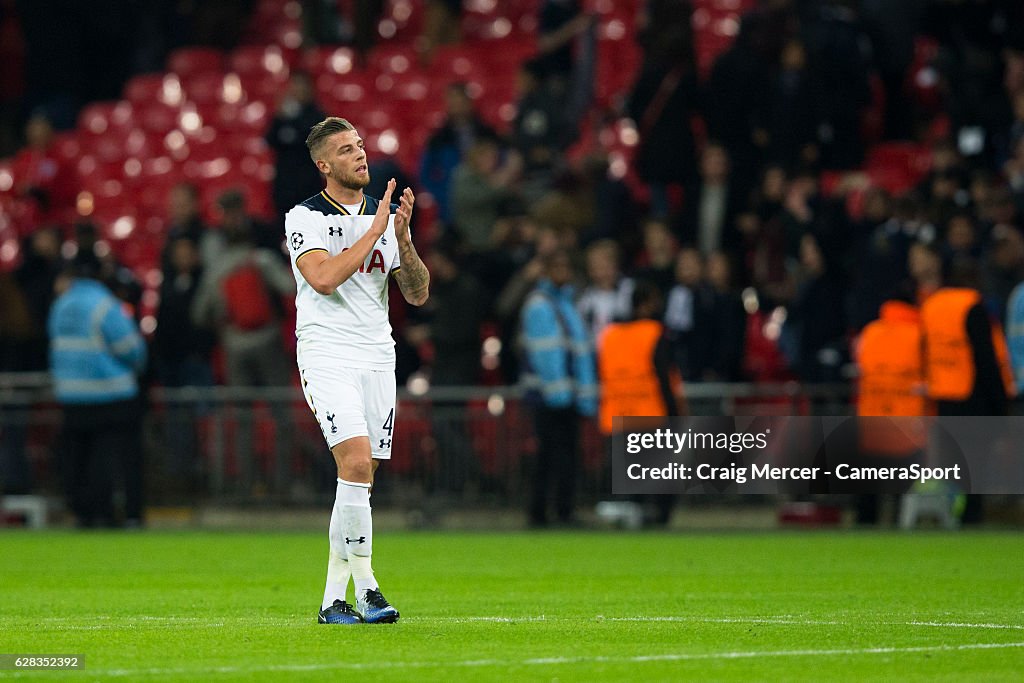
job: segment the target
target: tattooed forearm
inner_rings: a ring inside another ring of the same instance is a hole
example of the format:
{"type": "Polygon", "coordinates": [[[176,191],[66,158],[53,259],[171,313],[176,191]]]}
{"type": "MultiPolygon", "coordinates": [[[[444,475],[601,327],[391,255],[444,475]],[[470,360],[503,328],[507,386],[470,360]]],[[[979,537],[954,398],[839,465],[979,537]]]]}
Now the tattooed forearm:
{"type": "Polygon", "coordinates": [[[411,239],[404,240],[399,239],[400,270],[394,275],[406,301],[413,305],[419,306],[426,302],[429,295],[429,272],[425,265],[418,255],[411,239]]]}

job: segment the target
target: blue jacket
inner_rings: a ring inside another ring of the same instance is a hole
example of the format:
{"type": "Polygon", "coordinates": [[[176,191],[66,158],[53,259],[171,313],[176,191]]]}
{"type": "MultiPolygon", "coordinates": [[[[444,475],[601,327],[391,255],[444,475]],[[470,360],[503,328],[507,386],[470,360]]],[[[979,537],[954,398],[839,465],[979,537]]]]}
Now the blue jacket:
{"type": "Polygon", "coordinates": [[[522,381],[528,390],[539,392],[543,404],[552,408],[575,407],[580,414],[590,416],[596,415],[598,394],[593,344],[575,306],[572,286],[557,288],[548,280],[542,280],[526,299],[521,316],[521,338],[526,360],[522,381]]]}
{"type": "Polygon", "coordinates": [[[1016,286],[1009,297],[1006,315],[1006,327],[1005,331],[1010,355],[1010,361],[1019,395],[1024,395],[1024,282],[1016,286]]]}
{"type": "Polygon", "coordinates": [[[123,312],[121,303],[102,283],[87,279],[76,279],[52,306],[48,322],[50,341],[50,366],[58,402],[69,404],[99,404],[131,399],[138,395],[137,374],[146,362],[146,347],[134,321],[123,312]]]}

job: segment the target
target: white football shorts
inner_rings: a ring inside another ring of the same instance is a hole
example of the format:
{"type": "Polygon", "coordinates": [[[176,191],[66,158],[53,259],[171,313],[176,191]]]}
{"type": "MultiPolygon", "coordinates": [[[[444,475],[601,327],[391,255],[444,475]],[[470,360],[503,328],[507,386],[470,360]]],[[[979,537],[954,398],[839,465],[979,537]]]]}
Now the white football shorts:
{"type": "Polygon", "coordinates": [[[376,459],[390,459],[395,422],[396,384],[394,371],[335,367],[299,367],[304,396],[318,423],[330,448],[350,438],[364,436],[369,438],[372,457],[376,459]]]}

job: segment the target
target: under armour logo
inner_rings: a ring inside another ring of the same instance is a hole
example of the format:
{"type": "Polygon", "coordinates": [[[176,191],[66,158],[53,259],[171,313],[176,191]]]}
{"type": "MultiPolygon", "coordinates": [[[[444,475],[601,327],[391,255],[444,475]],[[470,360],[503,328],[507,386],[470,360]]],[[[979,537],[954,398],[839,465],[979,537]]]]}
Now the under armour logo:
{"type": "Polygon", "coordinates": [[[366,536],[361,536],[356,539],[352,539],[345,537],[346,544],[356,543],[363,544],[366,540],[366,536]]]}
{"type": "Polygon", "coordinates": [[[304,238],[302,234],[297,232],[292,232],[290,239],[290,243],[293,250],[298,250],[304,243],[304,238]]]}
{"type": "Polygon", "coordinates": [[[331,424],[331,433],[337,433],[337,428],[334,422],[335,414],[327,413],[326,418],[331,424]]]}
{"type": "Polygon", "coordinates": [[[379,440],[379,448],[391,448],[391,439],[385,439],[383,438],[379,440]]]}
{"type": "Polygon", "coordinates": [[[339,226],[329,226],[328,231],[330,236],[342,236],[342,228],[339,226]]]}

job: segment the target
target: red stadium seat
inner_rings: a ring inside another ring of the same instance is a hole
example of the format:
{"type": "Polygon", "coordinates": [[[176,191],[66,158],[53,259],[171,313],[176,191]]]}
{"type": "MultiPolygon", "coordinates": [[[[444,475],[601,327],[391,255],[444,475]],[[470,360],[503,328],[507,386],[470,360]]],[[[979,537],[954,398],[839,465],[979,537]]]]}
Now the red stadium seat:
{"type": "Polygon", "coordinates": [[[267,78],[262,75],[240,75],[241,86],[249,102],[258,101],[271,108],[275,107],[286,86],[285,82],[280,82],[272,78],[267,78]]]}
{"type": "MultiPolygon", "coordinates": [[[[432,80],[420,71],[406,74],[396,79],[394,84],[390,91],[390,95],[393,101],[401,103],[396,108],[422,105],[432,94],[432,80]]],[[[378,86],[382,79],[391,78],[383,73],[377,80],[378,86]]]]}
{"type": "Polygon", "coordinates": [[[240,103],[244,101],[246,93],[239,75],[234,73],[206,72],[189,77],[182,82],[183,89],[187,100],[199,104],[226,102],[231,103],[240,103]]]}
{"type": "Polygon", "coordinates": [[[418,60],[417,52],[413,47],[404,45],[384,44],[376,47],[369,53],[367,67],[372,72],[380,72],[398,76],[411,71],[417,66],[418,60]]]}
{"type": "Polygon", "coordinates": [[[214,118],[209,122],[218,130],[230,133],[236,133],[250,135],[264,135],[273,113],[268,106],[261,101],[256,101],[242,105],[220,104],[213,112],[214,118]]]}
{"type": "Polygon", "coordinates": [[[141,106],[138,110],[136,120],[140,127],[147,131],[155,133],[166,133],[173,129],[177,126],[181,110],[177,107],[173,107],[157,103],[141,106]]]}
{"type": "Polygon", "coordinates": [[[121,163],[126,156],[124,145],[125,138],[123,133],[116,133],[94,136],[82,136],[81,141],[81,154],[91,156],[104,163],[111,162],[121,163]]]}
{"type": "Polygon", "coordinates": [[[314,79],[321,74],[346,75],[358,70],[357,55],[351,47],[333,47],[329,46],[312,48],[305,51],[302,60],[303,68],[311,74],[314,79]]]}
{"type": "Polygon", "coordinates": [[[912,142],[888,142],[874,145],[868,151],[864,166],[867,170],[884,169],[904,169],[913,174],[925,175],[929,171],[931,156],[929,148],[912,142]]]}
{"type": "Polygon", "coordinates": [[[220,50],[204,47],[187,47],[177,49],[171,52],[167,61],[168,71],[176,74],[183,79],[202,73],[217,72],[223,72],[225,64],[225,56],[220,50]]]}
{"type": "Polygon", "coordinates": [[[265,46],[242,46],[235,49],[229,56],[229,69],[237,73],[241,76],[255,76],[272,79],[282,83],[288,80],[290,70],[287,58],[288,54],[275,44],[265,46]]]}
{"type": "Polygon", "coordinates": [[[124,100],[112,102],[98,102],[87,105],[81,110],[78,119],[78,128],[84,133],[94,135],[125,131],[131,128],[133,124],[133,110],[130,102],[124,100]]]}
{"type": "Polygon", "coordinates": [[[536,40],[530,36],[514,36],[499,40],[468,42],[463,46],[466,53],[472,55],[473,63],[482,66],[491,76],[513,77],[521,64],[536,54],[537,49],[536,40]]]}
{"type": "Polygon", "coordinates": [[[0,195],[13,195],[15,191],[16,181],[12,159],[0,159],[0,195]]]}
{"type": "Polygon", "coordinates": [[[375,88],[373,80],[365,72],[355,72],[342,76],[327,74],[322,74],[315,80],[315,87],[317,102],[328,113],[336,114],[349,111],[353,108],[359,108],[365,102],[372,98],[375,88]]]}
{"type": "Polygon", "coordinates": [[[77,132],[73,131],[69,131],[56,134],[52,144],[52,148],[59,159],[66,161],[75,160],[81,153],[81,147],[77,132]]]}
{"type": "Polygon", "coordinates": [[[135,106],[159,103],[171,106],[180,106],[183,100],[183,94],[179,78],[173,74],[147,74],[134,77],[127,82],[124,89],[124,98],[135,106]]]}
{"type": "Polygon", "coordinates": [[[421,35],[423,23],[423,2],[416,0],[388,0],[378,23],[378,34],[382,40],[397,43],[411,43],[421,35]]]}

